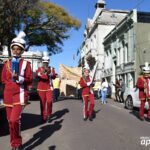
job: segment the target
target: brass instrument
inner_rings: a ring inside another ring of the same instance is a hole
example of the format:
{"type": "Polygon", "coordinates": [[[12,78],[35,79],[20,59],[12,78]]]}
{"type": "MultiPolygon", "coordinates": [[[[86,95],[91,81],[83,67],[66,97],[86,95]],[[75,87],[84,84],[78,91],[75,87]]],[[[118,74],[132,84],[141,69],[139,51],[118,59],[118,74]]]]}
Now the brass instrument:
{"type": "Polygon", "coordinates": [[[52,67],[47,66],[43,66],[44,68],[44,70],[40,73],[50,75],[55,75],[56,73],[55,74],[55,69],[52,67]]]}

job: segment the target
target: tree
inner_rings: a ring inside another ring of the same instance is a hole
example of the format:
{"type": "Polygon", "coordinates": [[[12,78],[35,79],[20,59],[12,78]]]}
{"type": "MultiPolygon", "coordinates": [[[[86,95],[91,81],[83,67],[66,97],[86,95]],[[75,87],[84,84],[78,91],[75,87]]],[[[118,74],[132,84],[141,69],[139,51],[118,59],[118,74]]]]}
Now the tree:
{"type": "MultiPolygon", "coordinates": [[[[37,0],[5,0],[0,0],[0,32],[0,42],[1,46],[6,45],[10,45],[11,41],[15,36],[15,31],[20,29],[20,22],[22,14],[24,14],[25,11],[28,7],[28,9],[32,8],[32,4],[36,2],[37,0]]],[[[10,56],[10,52],[9,50],[9,54],[10,56]]]]}
{"type": "Polygon", "coordinates": [[[89,66],[90,70],[93,70],[95,63],[96,65],[96,61],[95,56],[94,58],[91,54],[87,56],[86,61],[87,59],[87,63],[89,66]]]}
{"type": "Polygon", "coordinates": [[[52,3],[38,0],[0,0],[1,5],[0,8],[0,41],[2,45],[9,45],[11,41],[15,36],[15,32],[20,30],[24,30],[27,35],[26,39],[28,44],[28,48],[31,46],[46,46],[48,50],[50,55],[58,53],[62,51],[62,50],[60,46],[63,45],[63,40],[69,38],[68,31],[73,28],[77,30],[80,26],[80,22],[76,19],[71,16],[61,7],[52,3]]]}

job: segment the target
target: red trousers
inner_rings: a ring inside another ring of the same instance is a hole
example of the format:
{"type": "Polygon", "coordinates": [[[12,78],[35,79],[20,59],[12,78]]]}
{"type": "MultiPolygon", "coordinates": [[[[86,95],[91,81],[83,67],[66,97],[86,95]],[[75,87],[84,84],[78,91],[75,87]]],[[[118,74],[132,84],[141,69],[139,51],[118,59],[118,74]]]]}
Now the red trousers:
{"type": "Polygon", "coordinates": [[[46,120],[48,116],[51,116],[52,112],[52,91],[50,90],[48,91],[40,91],[38,92],[40,97],[40,104],[42,119],[45,120],[46,120]]]}
{"type": "Polygon", "coordinates": [[[94,106],[94,96],[95,95],[91,94],[88,96],[81,96],[83,97],[84,107],[83,112],[84,118],[91,117],[92,117],[94,106]],[[90,101],[90,106],[89,104],[90,101]]]}
{"type": "Polygon", "coordinates": [[[21,129],[20,127],[21,123],[20,121],[21,117],[21,114],[23,110],[24,106],[18,105],[16,105],[12,107],[6,107],[6,109],[7,119],[9,124],[10,140],[11,146],[15,148],[16,147],[20,147],[18,146],[22,145],[21,129]]]}
{"type": "MultiPolygon", "coordinates": [[[[147,100],[141,100],[140,111],[140,117],[144,117],[144,109],[146,101],[147,100]]],[[[149,107],[147,117],[148,118],[150,119],[150,100],[149,98],[148,103],[149,107]]]]}

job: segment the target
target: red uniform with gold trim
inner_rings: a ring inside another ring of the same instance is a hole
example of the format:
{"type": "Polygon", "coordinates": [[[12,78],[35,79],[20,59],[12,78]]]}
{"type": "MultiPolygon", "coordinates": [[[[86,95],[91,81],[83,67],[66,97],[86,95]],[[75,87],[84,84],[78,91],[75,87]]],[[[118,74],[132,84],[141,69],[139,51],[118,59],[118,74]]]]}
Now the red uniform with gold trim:
{"type": "Polygon", "coordinates": [[[2,72],[2,83],[6,84],[5,85],[4,92],[4,105],[12,107],[13,105],[22,104],[20,105],[25,105],[27,104],[28,96],[28,87],[31,86],[32,82],[32,72],[31,67],[29,62],[24,60],[20,58],[19,63],[19,76],[21,76],[23,81],[22,82],[21,84],[16,82],[13,82],[12,77],[12,72],[11,68],[12,66],[12,62],[11,60],[7,60],[4,64],[2,72]]]}
{"type": "Polygon", "coordinates": [[[42,118],[45,122],[48,116],[49,117],[50,117],[52,113],[52,89],[53,91],[52,82],[52,78],[53,80],[56,76],[55,77],[55,73],[54,69],[50,68],[49,67],[46,73],[44,67],[39,67],[37,71],[36,70],[36,75],[38,79],[38,85],[37,87],[38,93],[40,97],[40,101],[41,111],[42,118]]]}
{"type": "Polygon", "coordinates": [[[20,128],[20,124],[21,114],[25,105],[27,104],[28,98],[28,87],[31,86],[32,82],[32,72],[31,67],[29,62],[24,60],[21,58],[19,58],[19,72],[18,79],[15,81],[13,81],[12,74],[12,59],[5,61],[2,71],[2,81],[5,85],[4,92],[4,105],[6,106],[6,110],[7,118],[9,125],[10,138],[11,146],[14,148],[16,148],[22,145],[22,140],[20,128]]]}
{"type": "Polygon", "coordinates": [[[84,114],[83,114],[84,116],[84,118],[91,117],[92,117],[94,106],[94,96],[92,88],[88,85],[88,82],[91,82],[91,80],[90,76],[86,76],[88,77],[82,77],[80,80],[80,85],[82,89],[82,96],[84,104],[84,111],[83,109],[84,114]],[[88,106],[88,104],[90,101],[90,106],[88,106]]]}
{"type": "Polygon", "coordinates": [[[143,119],[144,115],[144,111],[145,103],[147,100],[149,104],[149,108],[147,117],[150,118],[150,77],[148,77],[140,76],[137,81],[136,86],[139,90],[139,99],[141,100],[140,111],[140,117],[142,117],[143,119]]]}

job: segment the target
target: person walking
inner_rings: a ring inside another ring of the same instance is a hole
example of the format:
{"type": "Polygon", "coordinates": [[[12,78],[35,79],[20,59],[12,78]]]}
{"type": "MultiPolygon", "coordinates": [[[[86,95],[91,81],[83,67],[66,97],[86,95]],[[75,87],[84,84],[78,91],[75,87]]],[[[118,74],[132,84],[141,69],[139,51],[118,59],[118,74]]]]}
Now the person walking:
{"type": "Polygon", "coordinates": [[[92,82],[92,80],[89,74],[90,73],[89,68],[87,68],[87,67],[83,69],[83,75],[80,80],[80,85],[82,89],[82,96],[84,104],[83,114],[84,118],[84,122],[85,121],[89,118],[90,121],[94,120],[93,119],[93,115],[92,117],[93,113],[94,107],[94,94],[92,88],[94,86],[92,82]],[[90,106],[89,104],[90,101],[90,106]]]}
{"type": "Polygon", "coordinates": [[[137,81],[136,86],[139,90],[139,98],[141,103],[140,106],[139,118],[142,122],[144,119],[144,113],[145,103],[148,102],[149,107],[147,116],[147,120],[150,121],[150,67],[148,62],[145,62],[145,66],[142,69],[143,73],[144,74],[140,76],[137,81]]]}
{"type": "Polygon", "coordinates": [[[47,121],[48,123],[50,120],[50,118],[52,114],[52,94],[53,88],[52,83],[52,79],[56,79],[54,78],[56,77],[54,68],[48,66],[49,64],[49,57],[47,53],[48,52],[44,52],[43,54],[42,61],[42,66],[38,68],[36,72],[36,76],[38,80],[37,90],[40,98],[40,102],[41,118],[41,122],[44,123],[47,121]]]}
{"type": "Polygon", "coordinates": [[[9,59],[4,62],[4,65],[2,70],[2,74],[1,79],[2,77],[2,82],[5,86],[4,91],[4,104],[6,108],[6,113],[9,126],[10,138],[10,142],[12,149],[13,150],[21,150],[22,144],[21,130],[20,124],[21,126],[21,115],[24,108],[27,105],[28,101],[28,87],[31,86],[32,82],[32,72],[30,64],[30,62],[24,60],[21,56],[25,50],[26,41],[24,40],[25,34],[22,30],[15,39],[13,39],[10,46],[12,53],[12,58],[9,59]]]}
{"type": "Polygon", "coordinates": [[[120,98],[120,102],[123,103],[124,103],[124,98],[125,88],[125,84],[123,80],[121,79],[119,79],[120,87],[120,96],[119,94],[120,98]]]}
{"type": "Polygon", "coordinates": [[[102,104],[106,104],[106,100],[107,92],[108,84],[104,78],[102,79],[101,88],[101,98],[102,104]]]}
{"type": "Polygon", "coordinates": [[[56,74],[56,78],[52,80],[53,86],[53,101],[56,102],[58,101],[58,97],[60,96],[60,87],[61,81],[59,77],[58,78],[58,74],[56,74]]]}
{"type": "Polygon", "coordinates": [[[115,87],[115,100],[113,101],[119,102],[120,100],[119,92],[120,90],[120,84],[118,79],[116,79],[115,84],[113,82],[113,84],[115,87]]]}

